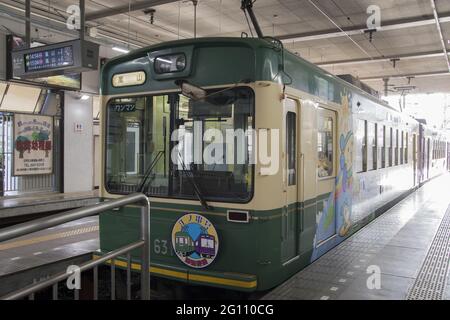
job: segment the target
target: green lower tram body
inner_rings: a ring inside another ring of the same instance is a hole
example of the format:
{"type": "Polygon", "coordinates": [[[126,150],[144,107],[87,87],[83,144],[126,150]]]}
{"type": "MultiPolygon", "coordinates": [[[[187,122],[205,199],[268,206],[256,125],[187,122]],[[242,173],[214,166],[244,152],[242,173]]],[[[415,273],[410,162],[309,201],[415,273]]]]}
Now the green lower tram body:
{"type": "MultiPolygon", "coordinates": [[[[150,256],[152,277],[160,277],[191,284],[212,286],[249,292],[266,290],[275,287],[306,266],[311,263],[317,226],[316,221],[316,214],[321,208],[323,201],[328,195],[303,203],[292,204],[289,208],[264,211],[250,211],[251,219],[249,223],[235,223],[227,221],[227,208],[214,208],[214,211],[206,212],[199,206],[190,206],[175,204],[152,203],[151,216],[150,256]],[[174,225],[180,217],[190,213],[198,214],[208,219],[214,226],[217,232],[219,246],[217,255],[212,263],[204,268],[193,268],[186,265],[180,260],[174,249],[184,256],[195,250],[195,243],[183,232],[174,233],[175,248],[172,243],[172,231],[174,225]]],[[[117,211],[106,212],[100,215],[100,254],[108,252],[138,240],[140,228],[141,215],[139,207],[124,207],[117,211]]],[[[132,252],[132,270],[140,270],[140,250],[132,252]]],[[[347,236],[351,234],[376,216],[371,214],[365,221],[354,225],[347,236]]],[[[127,268],[126,258],[114,261],[119,268],[127,268]]]]}

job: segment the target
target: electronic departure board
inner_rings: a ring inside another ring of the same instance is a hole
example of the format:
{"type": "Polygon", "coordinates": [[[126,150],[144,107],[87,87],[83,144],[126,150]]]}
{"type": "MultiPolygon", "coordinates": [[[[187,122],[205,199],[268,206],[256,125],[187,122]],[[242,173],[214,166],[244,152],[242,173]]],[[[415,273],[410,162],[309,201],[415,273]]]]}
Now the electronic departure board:
{"type": "Polygon", "coordinates": [[[73,66],[74,62],[73,57],[73,50],[72,46],[68,46],[61,48],[57,48],[41,51],[25,54],[25,72],[45,70],[49,69],[62,67],[73,66]]]}
{"type": "Polygon", "coordinates": [[[59,75],[64,75],[88,71],[97,70],[99,61],[99,45],[88,41],[74,40],[61,43],[14,51],[11,53],[12,59],[12,69],[13,77],[25,78],[38,78],[59,75]]]}
{"type": "MultiPolygon", "coordinates": [[[[70,90],[81,90],[81,73],[79,72],[65,74],[53,76],[36,78],[28,78],[26,79],[18,77],[13,77],[12,72],[12,52],[25,49],[27,48],[24,38],[16,35],[7,35],[6,39],[7,41],[6,46],[8,54],[7,55],[7,79],[10,79],[21,82],[26,83],[43,85],[43,86],[61,89],[70,90]]],[[[44,46],[45,44],[36,42],[32,42],[31,48],[35,48],[44,46]]]]}

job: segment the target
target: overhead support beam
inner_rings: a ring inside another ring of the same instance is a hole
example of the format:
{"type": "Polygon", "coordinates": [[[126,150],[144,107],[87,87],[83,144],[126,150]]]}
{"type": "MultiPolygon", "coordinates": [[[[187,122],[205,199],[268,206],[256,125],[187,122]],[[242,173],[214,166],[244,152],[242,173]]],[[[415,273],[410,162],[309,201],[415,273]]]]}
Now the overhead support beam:
{"type": "Polygon", "coordinates": [[[80,12],[80,40],[83,41],[85,40],[85,0],[79,0],[80,12]]]}
{"type": "Polygon", "coordinates": [[[31,47],[31,0],[26,0],[25,3],[25,37],[26,47],[29,48],[31,47]]]}
{"type": "MultiPolygon", "coordinates": [[[[287,43],[294,42],[318,40],[364,34],[367,29],[367,25],[361,25],[357,26],[347,27],[342,28],[343,31],[337,29],[330,29],[319,31],[290,34],[277,36],[277,38],[287,43]]],[[[392,20],[383,22],[381,27],[377,28],[377,32],[396,30],[410,28],[419,27],[437,24],[434,15],[427,15],[416,17],[392,20]]],[[[440,24],[446,23],[450,23],[450,12],[443,13],[439,19],[440,24]]]]}
{"type": "Polygon", "coordinates": [[[448,55],[446,46],[441,27],[440,22],[435,3],[435,0],[430,0],[435,20],[437,30],[439,34],[441,44],[443,49],[443,53],[447,64],[448,71],[450,72],[450,61],[448,55]]]}
{"type": "Polygon", "coordinates": [[[90,13],[86,15],[86,21],[90,21],[108,17],[120,14],[141,10],[151,7],[170,3],[179,2],[175,0],[148,0],[142,1],[136,3],[132,3],[102,10],[90,13]]]}
{"type": "MultiPolygon", "coordinates": [[[[72,37],[79,35],[79,31],[74,31],[66,29],[66,20],[62,17],[58,15],[51,15],[46,12],[46,15],[36,12],[40,10],[32,9],[31,15],[33,18],[33,25],[43,29],[52,29],[52,31],[63,36],[72,37]]],[[[125,44],[130,43],[133,47],[138,48],[148,45],[147,39],[143,39],[145,42],[139,40],[133,41],[124,37],[120,37],[112,31],[107,28],[99,28],[99,38],[104,38],[110,40],[114,43],[118,43],[125,44]]],[[[3,2],[0,5],[0,16],[11,21],[23,23],[25,8],[11,5],[3,2]]],[[[107,43],[98,39],[94,41],[107,45],[111,45],[111,43],[107,43]]]]}
{"type": "Polygon", "coordinates": [[[438,71],[426,72],[418,73],[398,74],[386,75],[378,76],[360,77],[359,79],[366,82],[371,81],[377,81],[382,80],[385,78],[393,79],[404,78],[412,77],[417,78],[431,77],[442,76],[450,76],[450,73],[446,70],[441,70],[443,71],[438,71]]]}
{"type": "Polygon", "coordinates": [[[334,61],[318,62],[314,64],[323,67],[327,67],[343,65],[347,65],[364,64],[370,63],[391,62],[394,58],[398,61],[402,61],[409,60],[430,58],[441,57],[445,54],[441,51],[432,51],[428,52],[417,53],[391,56],[373,57],[373,59],[364,58],[358,59],[338,60],[334,61]]]}

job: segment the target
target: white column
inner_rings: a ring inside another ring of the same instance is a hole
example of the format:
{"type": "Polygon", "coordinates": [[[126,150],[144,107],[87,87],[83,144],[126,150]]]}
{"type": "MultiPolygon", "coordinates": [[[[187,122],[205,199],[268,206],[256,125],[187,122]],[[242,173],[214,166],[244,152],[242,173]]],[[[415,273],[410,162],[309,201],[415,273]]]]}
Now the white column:
{"type": "Polygon", "coordinates": [[[80,95],[76,93],[66,92],[64,104],[64,166],[63,170],[64,174],[64,192],[74,192],[91,191],[93,188],[94,155],[93,154],[93,122],[92,118],[93,110],[92,97],[86,100],[81,100],[80,95]]]}

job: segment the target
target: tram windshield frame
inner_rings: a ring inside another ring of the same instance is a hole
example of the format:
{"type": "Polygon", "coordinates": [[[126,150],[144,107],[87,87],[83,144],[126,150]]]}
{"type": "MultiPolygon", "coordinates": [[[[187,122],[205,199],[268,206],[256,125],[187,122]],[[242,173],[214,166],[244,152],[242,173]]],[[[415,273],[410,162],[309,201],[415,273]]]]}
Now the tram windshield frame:
{"type": "Polygon", "coordinates": [[[105,190],[112,194],[129,194],[140,190],[149,196],[154,197],[198,200],[195,189],[199,189],[205,200],[210,201],[240,203],[247,203],[253,198],[255,165],[254,161],[253,134],[255,126],[255,104],[254,91],[245,85],[236,87],[207,90],[205,99],[196,100],[183,96],[181,92],[134,96],[115,97],[109,100],[106,106],[105,137],[105,190]],[[222,134],[222,142],[210,133],[222,134]],[[230,129],[236,133],[232,138],[230,134],[230,129]],[[210,155],[210,159],[206,159],[205,155],[210,155]]]}

